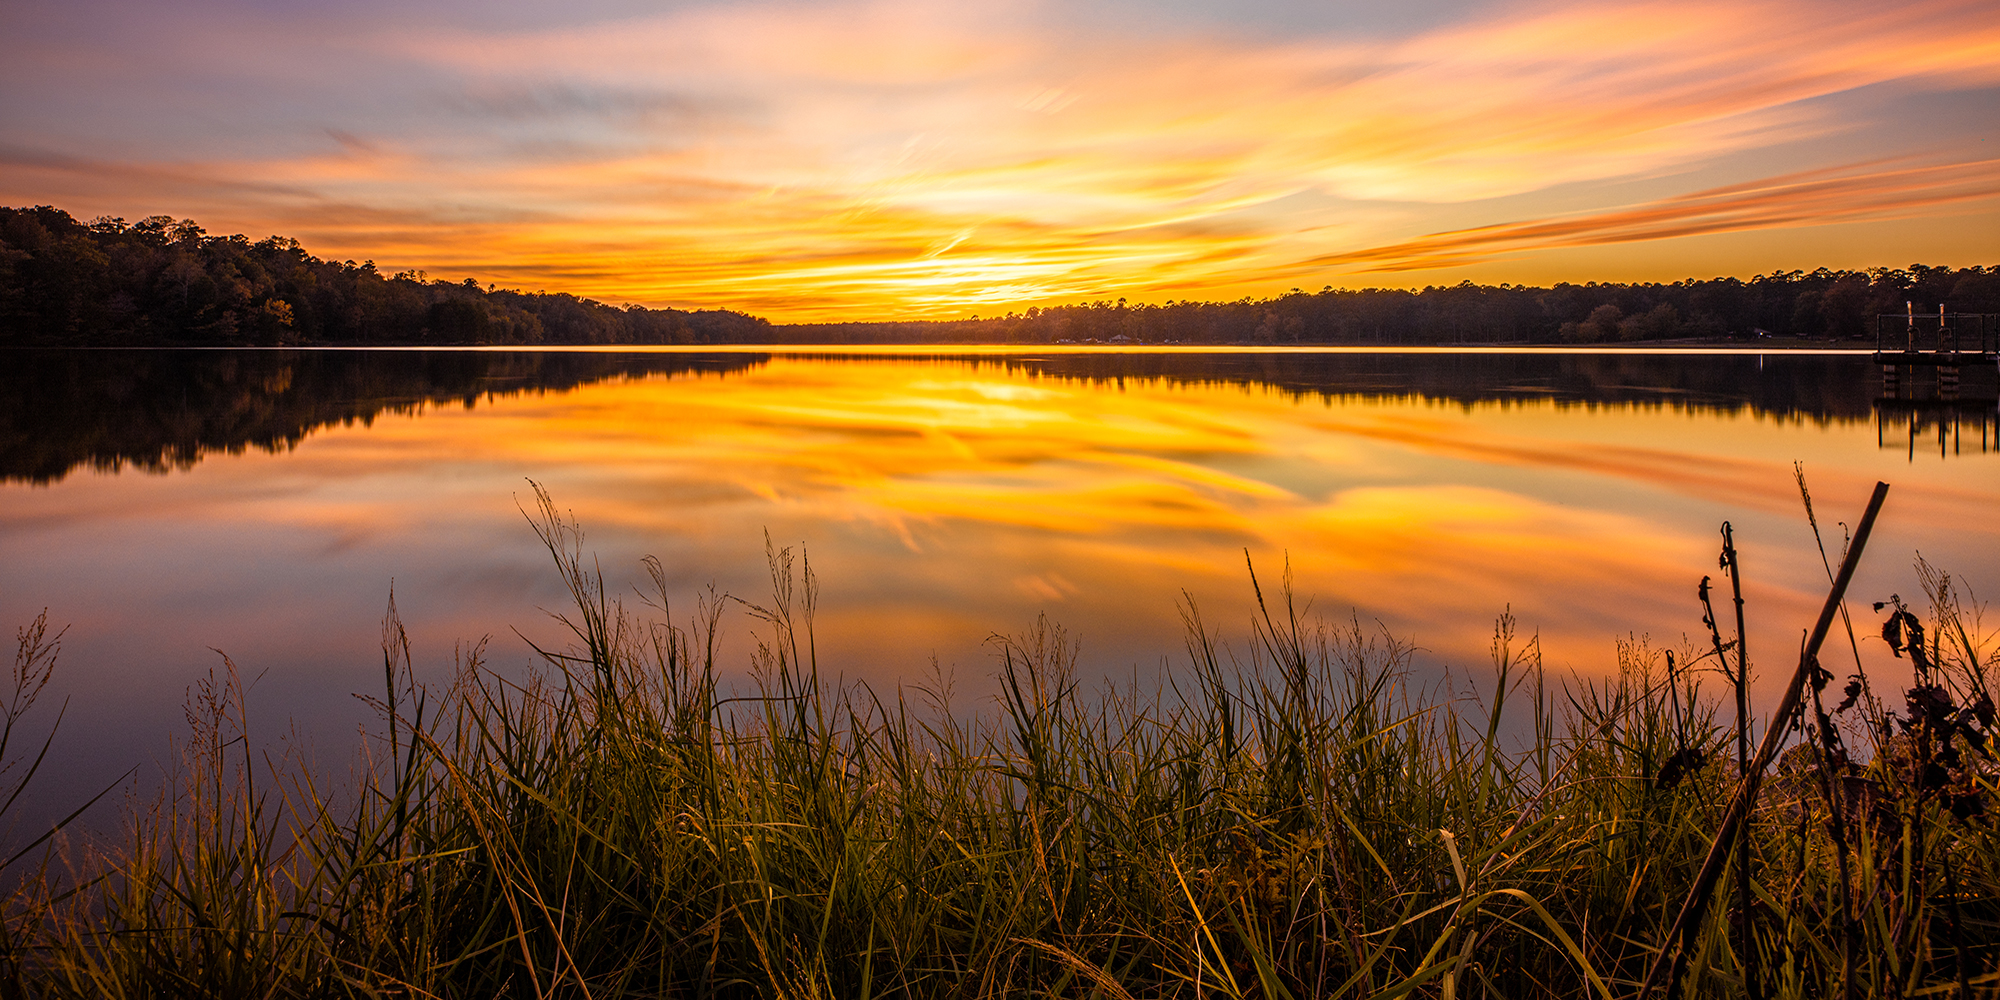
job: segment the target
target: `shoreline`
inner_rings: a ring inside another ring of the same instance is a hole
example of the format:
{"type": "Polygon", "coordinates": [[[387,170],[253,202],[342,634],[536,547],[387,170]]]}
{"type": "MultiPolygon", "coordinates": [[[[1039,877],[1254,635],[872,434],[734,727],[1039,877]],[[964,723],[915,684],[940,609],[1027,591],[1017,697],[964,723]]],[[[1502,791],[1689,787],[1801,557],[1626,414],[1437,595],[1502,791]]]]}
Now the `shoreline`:
{"type": "Polygon", "coordinates": [[[1028,354],[1455,354],[1507,353],[1512,354],[1616,355],[1729,354],[1873,355],[1874,347],[1842,346],[1853,342],[1785,338],[1752,342],[1716,339],[1577,345],[1552,343],[1485,342],[1425,345],[1360,344],[1293,344],[1081,343],[945,342],[918,344],[892,342],[870,343],[548,344],[412,343],[248,345],[211,344],[67,345],[0,345],[4,351],[230,351],[253,352],[314,351],[341,352],[515,352],[801,354],[884,357],[1028,354]]]}

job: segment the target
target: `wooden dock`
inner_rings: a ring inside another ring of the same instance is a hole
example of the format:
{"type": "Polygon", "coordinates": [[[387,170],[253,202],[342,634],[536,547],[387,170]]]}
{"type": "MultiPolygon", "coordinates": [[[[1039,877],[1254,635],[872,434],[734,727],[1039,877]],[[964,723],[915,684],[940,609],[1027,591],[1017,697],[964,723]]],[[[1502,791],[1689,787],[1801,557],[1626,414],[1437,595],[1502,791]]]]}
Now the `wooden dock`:
{"type": "Polygon", "coordinates": [[[1954,398],[1958,391],[1962,369],[1986,365],[2000,372],[2000,314],[1946,313],[1941,305],[1936,313],[1918,313],[1907,303],[1905,315],[1878,315],[1876,350],[1871,359],[1882,367],[1883,393],[1890,398],[1900,396],[1918,368],[1935,372],[1935,386],[1940,397],[1954,398]]]}

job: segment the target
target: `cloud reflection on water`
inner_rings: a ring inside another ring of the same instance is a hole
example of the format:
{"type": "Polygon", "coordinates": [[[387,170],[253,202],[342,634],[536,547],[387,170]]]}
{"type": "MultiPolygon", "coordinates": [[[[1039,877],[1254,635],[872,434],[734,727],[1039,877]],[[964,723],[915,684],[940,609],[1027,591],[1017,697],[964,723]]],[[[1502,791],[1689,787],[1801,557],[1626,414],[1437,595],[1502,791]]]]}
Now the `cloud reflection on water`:
{"type": "MultiPolygon", "coordinates": [[[[1310,396],[1239,384],[1059,379],[1018,367],[941,360],[831,361],[779,357],[719,377],[687,373],[621,378],[318,429],[284,452],[216,455],[166,476],[77,471],[50,486],[0,485],[0,544],[10,616],[51,604],[56,620],[77,622],[78,669],[134,719],[160,713],[221,647],[252,669],[272,669],[279,717],[320,710],[372,685],[370,653],[389,579],[431,663],[446,658],[453,640],[491,634],[502,663],[528,660],[511,627],[545,643],[561,636],[537,608],[560,608],[561,595],[515,505],[534,478],[582,522],[616,592],[629,595],[640,555],[661,556],[683,601],[705,583],[755,600],[762,592],[762,538],[806,546],[824,586],[818,645],[829,671],[884,684],[924,677],[933,654],[975,695],[992,670],[984,638],[1025,627],[1044,610],[1082,636],[1086,669],[1118,677],[1181,658],[1175,602],[1184,589],[1239,642],[1251,610],[1245,550],[1270,588],[1288,565],[1317,612],[1375,622],[1425,645],[1425,663],[1480,671],[1493,618],[1509,607],[1558,665],[1601,676],[1615,636],[1646,631],[1669,643],[1699,623],[1693,585],[1714,569],[1717,524],[1732,519],[1750,571],[1751,647],[1766,676],[1779,672],[1825,586],[1791,486],[1791,460],[1806,460],[1827,522],[1852,515],[1877,476],[1897,485],[1856,595],[1909,591],[1908,555],[1921,549],[1975,578],[2000,563],[1991,455],[1909,464],[1901,452],[1877,450],[1869,425],[1754,416],[1745,410],[1629,406],[1560,407],[1548,397],[1457,403],[1419,396],[1310,396]]],[[[749,625],[730,619],[726,666],[744,663],[749,625]]]]}

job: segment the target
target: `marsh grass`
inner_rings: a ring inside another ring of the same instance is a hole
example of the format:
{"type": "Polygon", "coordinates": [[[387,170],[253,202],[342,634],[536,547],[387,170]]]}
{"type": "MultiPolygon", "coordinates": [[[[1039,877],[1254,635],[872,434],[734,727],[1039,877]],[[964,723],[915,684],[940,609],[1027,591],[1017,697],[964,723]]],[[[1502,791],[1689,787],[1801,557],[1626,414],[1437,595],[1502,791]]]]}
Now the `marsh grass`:
{"type": "MultiPolygon", "coordinates": [[[[1049,621],[993,641],[1002,692],[995,712],[963,712],[938,688],[875,689],[822,677],[812,641],[817,584],[804,557],[769,549],[772,593],[754,603],[705,593],[689,608],[670,603],[661,567],[635,607],[609,595],[575,525],[540,491],[530,519],[569,589],[568,641],[522,682],[489,671],[479,646],[462,649],[448,690],[419,685],[393,598],[385,620],[381,724],[354,783],[333,789],[308,767],[255,758],[237,675],[227,666],[196,690],[175,790],[132,814],[124,836],[23,888],[5,924],[9,995],[145,997],[1346,997],[1629,996],[1637,991],[1701,863],[1736,779],[1716,704],[1700,687],[1728,655],[1621,641],[1608,679],[1551,684],[1534,641],[1501,616],[1480,700],[1414,683],[1411,646],[1354,620],[1324,621],[1300,609],[1288,578],[1269,591],[1251,571],[1259,612],[1248,640],[1232,646],[1184,600],[1188,663],[1157,685],[1082,689],[1073,638],[1049,621]],[[755,670],[744,694],[717,680],[716,629],[732,602],[756,621],[755,670]]],[[[1683,992],[1700,996],[1940,996],[1994,989],[2000,952],[2000,850],[1985,803],[1994,793],[1983,745],[1996,652],[1949,577],[1925,568],[1926,616],[1897,605],[1898,652],[1925,657],[1905,715],[1858,688],[1844,710],[1822,705],[1754,815],[1745,839],[1748,879],[1696,937],[1683,992]],[[1843,738],[1877,743],[1851,760],[1843,738]]]]}

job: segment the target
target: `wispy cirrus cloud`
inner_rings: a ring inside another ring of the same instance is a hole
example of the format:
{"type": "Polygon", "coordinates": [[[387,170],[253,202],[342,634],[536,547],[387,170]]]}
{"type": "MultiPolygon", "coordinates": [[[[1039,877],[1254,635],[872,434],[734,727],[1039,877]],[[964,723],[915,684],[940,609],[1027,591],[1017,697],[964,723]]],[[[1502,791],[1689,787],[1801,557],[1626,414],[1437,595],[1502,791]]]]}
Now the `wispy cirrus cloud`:
{"type": "Polygon", "coordinates": [[[2000,198],[2000,159],[1973,162],[1894,166],[1875,163],[1803,172],[1754,182],[1734,184],[1634,206],[1567,217],[1526,221],[1439,233],[1387,245],[1325,255],[1309,262],[1316,265],[1365,265],[1367,271],[1424,270],[1468,264],[1542,248],[1592,246],[1761,229],[1807,227],[1869,219],[1915,215],[1983,199],[2000,198]]]}

